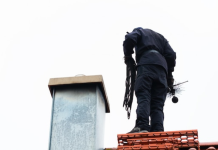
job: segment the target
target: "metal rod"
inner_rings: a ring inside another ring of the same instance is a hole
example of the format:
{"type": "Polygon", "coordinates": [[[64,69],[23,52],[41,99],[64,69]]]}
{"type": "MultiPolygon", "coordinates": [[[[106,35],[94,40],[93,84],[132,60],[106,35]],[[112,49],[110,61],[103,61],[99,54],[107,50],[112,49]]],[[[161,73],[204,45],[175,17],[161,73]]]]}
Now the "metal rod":
{"type": "Polygon", "coordinates": [[[177,86],[187,82],[189,81],[185,81],[174,85],[172,86],[177,86]]]}
{"type": "Polygon", "coordinates": [[[54,107],[55,93],[55,88],[53,88],[52,101],[52,106],[51,115],[51,119],[50,132],[50,137],[49,146],[49,150],[51,150],[51,145],[52,133],[53,119],[53,111],[54,107]]]}

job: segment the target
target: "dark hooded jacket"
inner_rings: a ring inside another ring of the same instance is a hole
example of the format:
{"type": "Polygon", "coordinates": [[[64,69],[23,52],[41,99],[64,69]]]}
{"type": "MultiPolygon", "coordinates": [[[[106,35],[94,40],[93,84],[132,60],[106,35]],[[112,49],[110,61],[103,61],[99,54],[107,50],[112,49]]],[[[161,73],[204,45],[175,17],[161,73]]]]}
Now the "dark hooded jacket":
{"type": "Polygon", "coordinates": [[[135,46],[136,58],[137,66],[147,64],[161,65],[166,71],[167,74],[172,75],[176,62],[176,54],[171,47],[166,39],[160,34],[150,29],[144,29],[140,27],[136,28],[130,33],[125,36],[125,40],[123,43],[124,50],[124,54],[125,56],[129,56],[134,53],[133,49],[135,46]],[[149,50],[155,50],[159,52],[149,52],[149,50]]]}

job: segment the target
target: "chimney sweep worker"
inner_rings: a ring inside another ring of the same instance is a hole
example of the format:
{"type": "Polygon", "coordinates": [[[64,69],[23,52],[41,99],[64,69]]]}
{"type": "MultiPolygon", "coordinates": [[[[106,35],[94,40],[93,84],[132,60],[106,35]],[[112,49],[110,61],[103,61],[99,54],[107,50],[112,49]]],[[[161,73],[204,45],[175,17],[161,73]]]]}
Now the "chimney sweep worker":
{"type": "Polygon", "coordinates": [[[164,119],[164,115],[163,110],[164,105],[168,88],[173,86],[174,79],[172,73],[174,71],[176,56],[176,54],[171,47],[166,39],[160,34],[150,29],[145,29],[138,27],[133,30],[132,32],[127,34],[123,43],[124,59],[126,64],[132,57],[133,52],[134,54],[133,48],[135,48],[136,59],[137,67],[137,76],[135,82],[135,92],[137,99],[137,111],[136,109],[137,117],[135,126],[129,133],[149,132],[153,132],[164,131],[163,123],[164,119]],[[149,126],[149,115],[151,120],[149,126]]]}

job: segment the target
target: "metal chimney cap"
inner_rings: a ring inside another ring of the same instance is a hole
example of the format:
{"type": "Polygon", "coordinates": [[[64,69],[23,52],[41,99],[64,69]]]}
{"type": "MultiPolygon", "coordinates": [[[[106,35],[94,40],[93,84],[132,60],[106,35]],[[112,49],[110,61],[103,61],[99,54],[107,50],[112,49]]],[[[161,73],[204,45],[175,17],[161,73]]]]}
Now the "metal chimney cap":
{"type": "Polygon", "coordinates": [[[110,107],[106,91],[104,84],[103,78],[102,75],[94,75],[90,76],[77,76],[71,77],[55,78],[50,78],[48,85],[51,95],[52,97],[52,87],[65,85],[82,84],[91,83],[95,84],[99,84],[103,95],[105,99],[106,107],[106,113],[110,113],[110,107]]]}

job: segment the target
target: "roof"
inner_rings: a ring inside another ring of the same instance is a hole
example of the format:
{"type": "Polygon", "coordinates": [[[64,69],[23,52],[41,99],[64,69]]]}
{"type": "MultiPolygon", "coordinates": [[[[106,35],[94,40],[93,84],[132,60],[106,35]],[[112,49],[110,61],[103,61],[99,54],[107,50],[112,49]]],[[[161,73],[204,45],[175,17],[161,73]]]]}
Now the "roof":
{"type": "Polygon", "coordinates": [[[154,132],[141,133],[123,134],[119,134],[117,135],[118,143],[118,147],[116,148],[106,148],[103,150],[125,150],[129,149],[133,150],[140,149],[146,150],[155,149],[167,149],[174,148],[194,150],[218,150],[218,141],[216,142],[203,142],[199,143],[198,138],[198,132],[195,128],[195,130],[188,130],[174,131],[154,132]]]}
{"type": "Polygon", "coordinates": [[[218,146],[218,141],[216,142],[200,142],[200,146],[218,146]]]}

